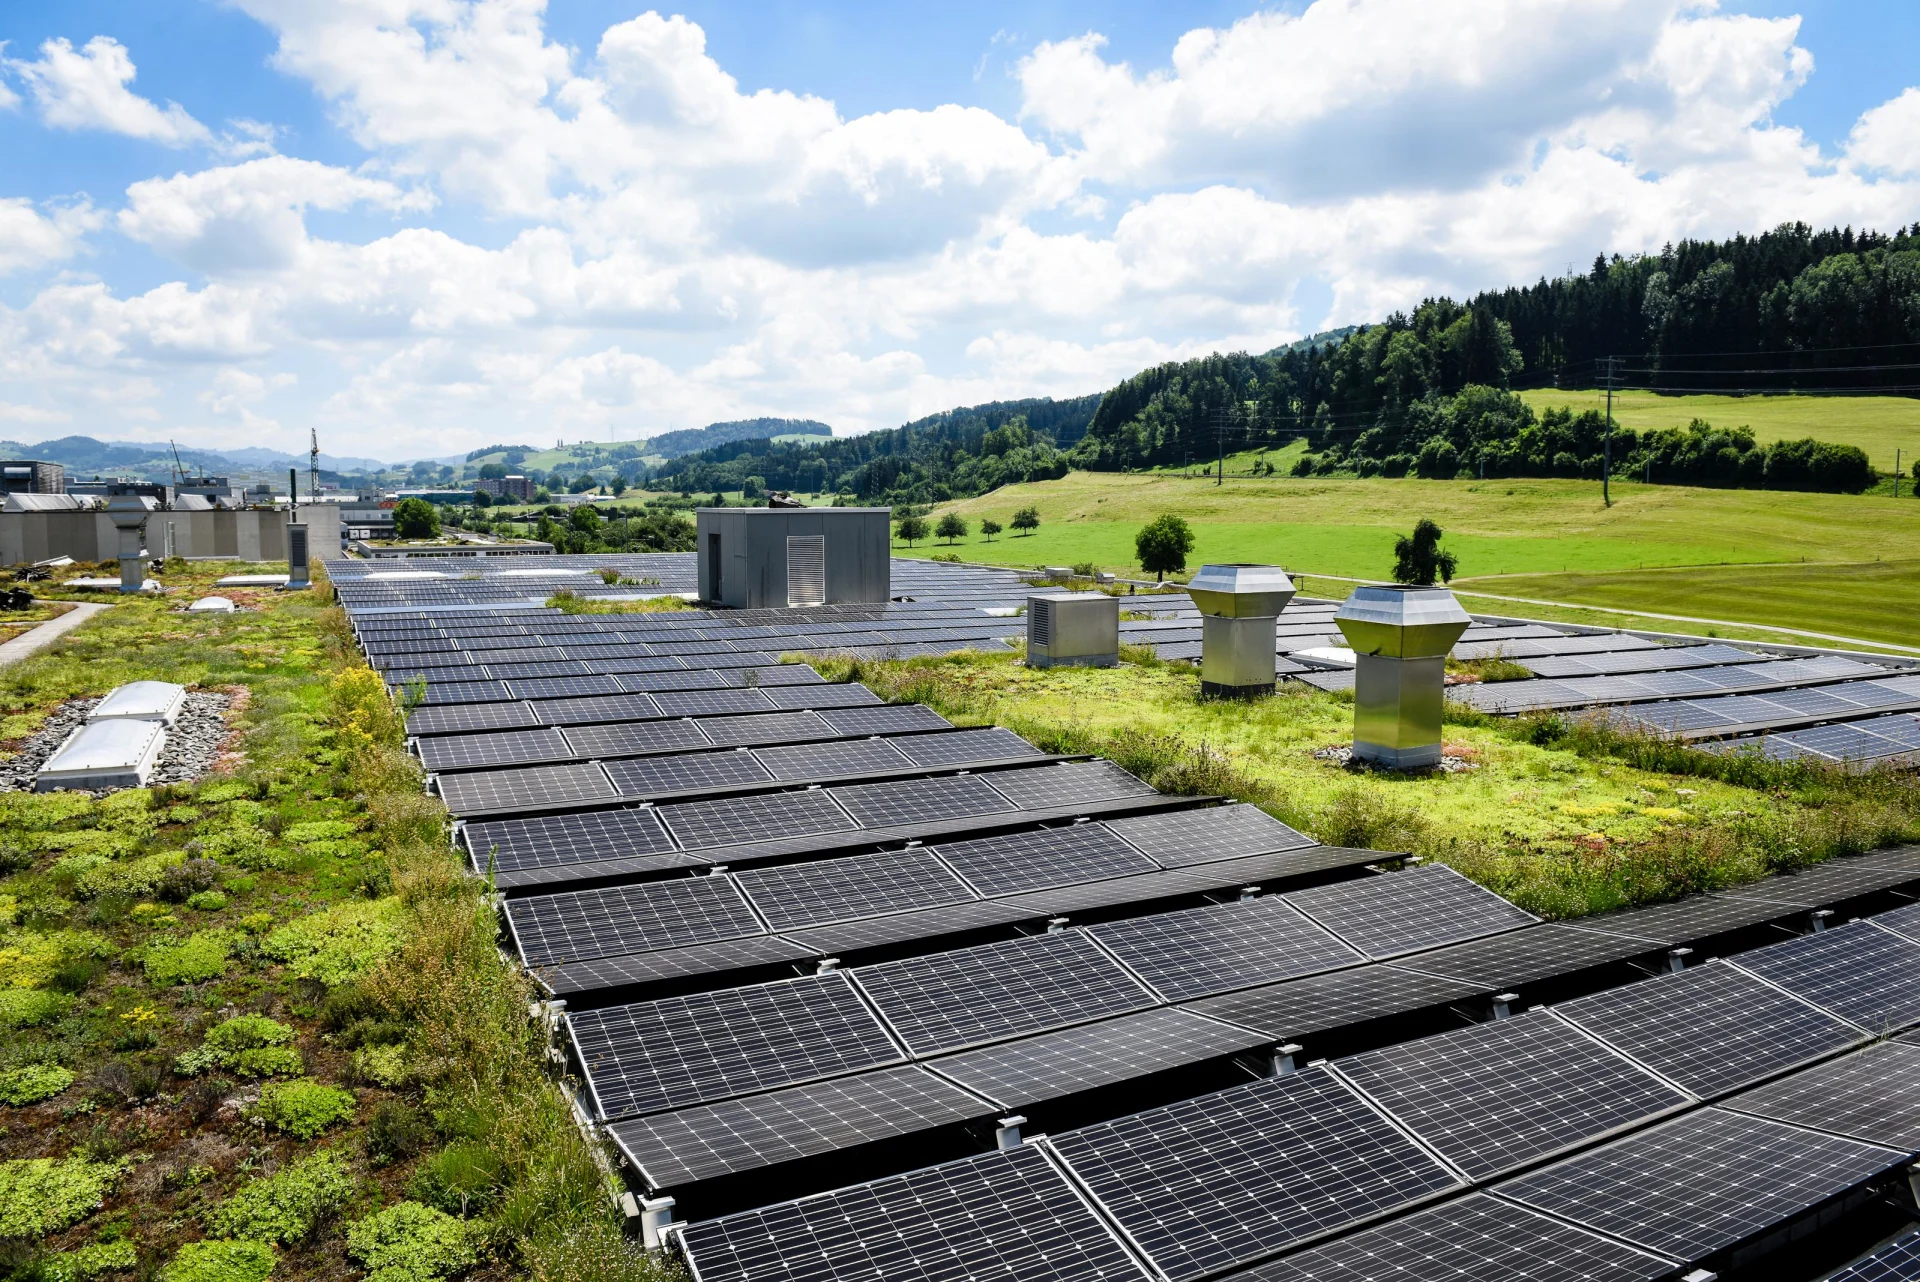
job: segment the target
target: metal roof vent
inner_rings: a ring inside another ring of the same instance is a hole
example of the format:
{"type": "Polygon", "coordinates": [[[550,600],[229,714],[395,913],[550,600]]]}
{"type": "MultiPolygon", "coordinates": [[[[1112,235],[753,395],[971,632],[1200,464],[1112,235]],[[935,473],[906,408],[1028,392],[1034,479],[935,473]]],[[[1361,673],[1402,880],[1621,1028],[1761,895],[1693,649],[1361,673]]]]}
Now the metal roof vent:
{"type": "Polygon", "coordinates": [[[1356,655],[1354,757],[1400,770],[1426,769],[1440,764],[1445,656],[1472,621],[1448,589],[1441,587],[1377,585],[1357,588],[1334,617],[1356,655]]]}
{"type": "Polygon", "coordinates": [[[158,721],[115,719],[87,723],[72,735],[43,766],[35,777],[34,792],[66,789],[93,791],[144,786],[154,769],[165,741],[165,730],[158,721]]]}
{"type": "Polygon", "coordinates": [[[1118,598],[1101,593],[1054,592],[1030,595],[1027,599],[1028,612],[1027,661],[1028,667],[1079,666],[1114,667],[1118,662],[1118,598]]]}
{"type": "Polygon", "coordinates": [[[308,589],[311,585],[310,566],[309,526],[303,522],[290,522],[286,527],[289,564],[288,580],[281,590],[295,591],[308,589]]]}
{"type": "Polygon", "coordinates": [[[825,540],[823,535],[788,535],[787,540],[787,604],[791,607],[825,605],[826,595],[825,540]]]}
{"type": "Polygon", "coordinates": [[[88,713],[87,720],[93,722],[121,719],[157,722],[165,726],[172,726],[184,706],[185,686],[159,681],[146,680],[129,683],[113,690],[88,713]]]}
{"type": "Polygon", "coordinates": [[[158,509],[159,504],[152,498],[136,495],[118,495],[110,498],[104,510],[118,532],[118,558],[120,573],[120,592],[135,593],[142,591],[146,581],[142,559],[144,530],[149,515],[158,509]]]}
{"type": "Polygon", "coordinates": [[[1205,564],[1188,584],[1188,593],[1203,617],[1202,660],[1202,694],[1219,697],[1251,697],[1273,692],[1275,685],[1276,619],[1295,594],[1295,587],[1280,567],[1252,564],[1205,564]]]}

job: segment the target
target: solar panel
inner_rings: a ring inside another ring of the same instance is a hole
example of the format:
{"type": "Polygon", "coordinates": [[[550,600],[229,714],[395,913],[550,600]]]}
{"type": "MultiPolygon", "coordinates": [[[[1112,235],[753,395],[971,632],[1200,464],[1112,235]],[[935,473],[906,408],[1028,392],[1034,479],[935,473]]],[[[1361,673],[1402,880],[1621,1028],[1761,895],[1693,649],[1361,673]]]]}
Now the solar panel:
{"type": "Polygon", "coordinates": [[[1686,1103],[1686,1097],[1541,1011],[1467,1027],[1342,1059],[1335,1067],[1467,1175],[1481,1179],[1619,1126],[1686,1103]]]}
{"type": "Polygon", "coordinates": [[[1920,1277],[1920,1232],[1914,1232],[1890,1242],[1839,1272],[1832,1274],[1825,1282],[1913,1282],[1920,1277]]]}
{"type": "Polygon", "coordinates": [[[995,789],[1022,809],[1043,809],[1132,796],[1156,795],[1153,788],[1109,761],[1097,760],[1024,769],[997,771],[988,776],[995,789]]]}
{"type": "Polygon", "coordinates": [[[684,803],[660,807],[661,815],[684,849],[700,849],[802,835],[849,830],[856,826],[822,789],[808,789],[789,792],[684,803]]]}
{"type": "Polygon", "coordinates": [[[508,901],[507,910],[525,962],[529,967],[677,947],[763,932],[730,877],[698,876],[552,895],[532,896],[508,901]]]}
{"type": "Polygon", "coordinates": [[[618,678],[608,675],[581,676],[517,679],[511,683],[514,697],[525,699],[572,698],[618,694],[624,690],[618,678]]]}
{"type": "Polygon", "coordinates": [[[549,728],[476,734],[435,736],[419,740],[419,753],[423,766],[430,771],[539,761],[545,759],[564,759],[574,755],[558,731],[549,728]]]}
{"type": "Polygon", "coordinates": [[[1920,902],[1875,915],[1871,920],[1880,927],[1894,931],[1909,939],[1920,942],[1920,902]]]}
{"type": "Polygon", "coordinates": [[[1280,983],[1188,1003],[1186,1008],[1245,1026],[1280,1042],[1304,1040],[1319,1033],[1487,995],[1489,989],[1476,982],[1422,975],[1386,966],[1370,965],[1280,983]]]}
{"type": "Polygon", "coordinates": [[[1920,876],[1920,870],[1884,865],[1860,858],[1843,858],[1820,864],[1790,875],[1773,877],[1720,892],[1729,897],[1761,899],[1809,908],[1827,905],[1901,885],[1920,876]]]}
{"type": "Polygon", "coordinates": [[[1636,937],[1671,945],[1676,945],[1750,927],[1787,914],[1789,908],[1766,901],[1731,898],[1718,895],[1695,895],[1678,901],[1622,910],[1575,921],[1574,927],[1636,937]]]}
{"type": "Polygon", "coordinates": [[[865,966],[855,972],[860,986],[900,1037],[917,1054],[930,1054],[1154,1005],[1153,997],[1080,932],[1064,932],[991,943],[951,952],[865,966]]]}
{"type": "Polygon", "coordinates": [[[1236,1274],[1233,1282],[1463,1282],[1474,1279],[1500,1279],[1504,1282],[1653,1282],[1673,1276],[1673,1263],[1491,1197],[1475,1193],[1236,1274]]]}
{"type": "Polygon", "coordinates": [[[1179,1009],[1155,1009],[999,1044],[930,1061],[928,1066],[1008,1110],[1018,1110],[1160,1072],[1266,1047],[1272,1039],[1179,1009]]]}
{"type": "Polygon", "coordinates": [[[1251,804],[1236,804],[1105,821],[1105,826],[1166,867],[1179,867],[1234,857],[1311,846],[1314,842],[1251,804]]]}
{"type": "Polygon", "coordinates": [[[685,1229],[682,1241],[700,1282],[976,1282],[1114,1282],[1146,1279],[1145,1273],[1037,1147],[1024,1146],[919,1170],[814,1197],[695,1223],[685,1229]]]}
{"type": "Polygon", "coordinates": [[[596,723],[643,720],[660,716],[659,710],[649,696],[636,694],[619,694],[581,698],[544,699],[531,706],[542,724],[566,726],[585,725],[596,723]]]}
{"type": "Polygon", "coordinates": [[[892,781],[832,788],[833,796],[863,828],[885,828],[926,824],[942,820],[1014,810],[1014,806],[976,775],[892,781]]]}
{"type": "Polygon", "coordinates": [[[819,779],[912,768],[912,763],[885,739],[862,739],[762,749],[754,753],[774,777],[782,780],[819,779]]]}
{"type": "Polygon", "coordinates": [[[859,708],[827,709],[819,714],[837,733],[845,735],[907,733],[924,730],[950,729],[952,723],[922,705],[914,704],[859,708]]]}
{"type": "Polygon", "coordinates": [[[901,1065],[830,1081],[811,1083],[745,1099],[729,1100],[615,1124],[608,1131],[653,1190],[668,1190],[725,1175],[760,1169],[945,1125],[993,1117],[995,1109],[921,1068],[901,1065]]]}
{"type": "Polygon", "coordinates": [[[605,770],[622,796],[643,796],[702,791],[771,781],[772,777],[749,752],[736,750],[701,752],[603,762],[605,770]]]}
{"type": "Polygon", "coordinates": [[[427,683],[422,703],[429,706],[468,703],[480,703],[506,700],[512,697],[503,682],[478,680],[456,682],[444,681],[427,683]]]}
{"type": "Polygon", "coordinates": [[[574,756],[582,757],[621,757],[707,747],[709,743],[692,720],[659,720],[588,725],[569,725],[563,732],[574,756]]]}
{"type": "Polygon", "coordinates": [[[1555,1011],[1701,1098],[1709,1098],[1858,1041],[1858,1031],[1727,965],[1709,963],[1558,1005],[1555,1011]]]}
{"type": "Polygon", "coordinates": [[[527,809],[575,801],[614,798],[616,791],[598,766],[588,763],[573,763],[437,776],[437,788],[449,811],[457,815],[479,811],[527,809]]]}
{"type": "Polygon", "coordinates": [[[728,674],[707,670],[663,670],[657,672],[621,674],[621,686],[626,690],[636,692],[687,691],[702,691],[719,690],[734,684],[728,674]]]}
{"type": "Polygon", "coordinates": [[[536,977],[553,995],[562,996],[624,986],[634,987],[818,958],[818,951],[777,936],[746,936],[737,939],[568,963],[543,970],[536,977]]]}
{"type": "Polygon", "coordinates": [[[899,1061],[899,1052],[841,974],[830,974],[574,1013],[567,1018],[603,1119],[673,1109],[899,1061]]]}
{"type": "Polygon", "coordinates": [[[1259,1258],[1306,1236],[1339,1227],[1453,1185],[1454,1178],[1324,1069],[1307,1069],[1054,1136],[1050,1142],[1085,1186],[1166,1276],[1180,1282],[1259,1258]]]}
{"type": "Polygon", "coordinates": [[[795,942],[804,943],[822,955],[840,956],[910,941],[928,941],[944,935],[952,935],[1034,919],[1037,914],[1002,901],[964,901],[941,906],[835,923],[788,934],[795,942]]]}
{"type": "Polygon", "coordinates": [[[1853,1188],[1908,1160],[1906,1154],[1708,1107],[1506,1183],[1496,1190],[1505,1196],[1688,1263],[1771,1230],[1825,1200],[1853,1188]]]}
{"type": "Polygon", "coordinates": [[[1241,903],[1218,904],[1088,927],[1089,932],[1169,1001],[1195,997],[1337,968],[1360,961],[1360,956],[1277,896],[1241,903]]]}
{"type": "Polygon", "coordinates": [[[1883,1032],[1920,1021],[1920,985],[1912,981],[1920,971],[1920,946],[1861,921],[1742,953],[1733,961],[1767,980],[1872,1032],[1883,1032]]]}
{"type": "Polygon", "coordinates": [[[1651,950],[1649,942],[1549,923],[1405,957],[1395,963],[1402,968],[1472,980],[1482,985],[1484,991],[1492,991],[1630,958],[1651,950]]]}
{"type": "Polygon", "coordinates": [[[831,737],[834,732],[809,711],[702,718],[697,724],[714,743],[729,746],[749,746],[779,744],[831,737]]]}
{"type": "Polygon", "coordinates": [[[500,679],[516,680],[549,677],[593,675],[594,670],[585,663],[578,660],[560,659],[530,662],[495,662],[490,657],[487,663],[488,675],[500,679]]]}
{"type": "Polygon", "coordinates": [[[664,691],[654,694],[653,698],[663,714],[669,716],[705,716],[768,711],[774,707],[765,694],[757,689],[716,689],[714,690],[664,691]]]}
{"type": "Polygon", "coordinates": [[[1895,1041],[1878,1044],[1758,1087],[1727,1101],[1725,1107],[1912,1152],[1920,1151],[1920,1094],[1914,1087],[1920,1076],[1920,1045],[1895,1041]]]}
{"type": "Polygon", "coordinates": [[[834,921],[969,900],[974,896],[939,860],[926,851],[910,850],[863,855],[794,865],[743,870],[736,878],[776,931],[834,921]]]}
{"type": "Polygon", "coordinates": [[[1538,919],[1445,866],[1435,865],[1288,893],[1287,900],[1369,957],[1383,958],[1533,924],[1538,919]]]}
{"type": "Polygon", "coordinates": [[[1014,833],[941,844],[935,848],[938,854],[983,895],[999,895],[1055,885],[1062,885],[1156,870],[1154,862],[1115,836],[1106,825],[1092,823],[1014,833]]]}
{"type": "MultiPolygon", "coordinates": [[[[490,858],[500,870],[551,866],[639,855],[678,853],[654,812],[643,808],[592,811],[525,819],[511,819],[467,824],[462,837],[479,867],[486,867],[490,858]]],[[[684,863],[704,863],[693,856],[680,856],[684,863]]]]}
{"type": "Polygon", "coordinates": [[[817,683],[798,686],[768,689],[764,691],[776,707],[784,709],[811,708],[815,709],[869,706],[879,705],[883,701],[863,684],[829,684],[817,683]]]}
{"type": "Polygon", "coordinates": [[[523,725],[540,725],[540,721],[524,702],[482,702],[482,704],[446,704],[437,708],[416,708],[407,715],[407,734],[412,735],[449,735],[470,729],[517,729],[523,725]]]}
{"type": "Polygon", "coordinates": [[[891,742],[917,765],[929,767],[968,764],[974,762],[1012,759],[1042,755],[1038,749],[1010,731],[999,728],[988,728],[903,736],[891,742]]]}

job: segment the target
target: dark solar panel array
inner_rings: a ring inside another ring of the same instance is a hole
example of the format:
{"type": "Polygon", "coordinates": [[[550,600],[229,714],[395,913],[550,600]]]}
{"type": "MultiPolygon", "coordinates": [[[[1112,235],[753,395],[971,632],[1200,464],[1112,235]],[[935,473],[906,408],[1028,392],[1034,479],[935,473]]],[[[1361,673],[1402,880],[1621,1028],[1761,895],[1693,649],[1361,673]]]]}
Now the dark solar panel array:
{"type": "Polygon", "coordinates": [[[1194,997],[1325,970],[1361,961],[1360,955],[1308,919],[1283,898],[1271,897],[1244,903],[1228,903],[1092,926],[1088,932],[1169,1001],[1194,997]]]}
{"type": "Polygon", "coordinates": [[[940,844],[936,849],[940,857],[983,895],[996,895],[1157,870],[1157,863],[1114,834],[1115,823],[1087,823],[940,844]]]}
{"type": "Polygon", "coordinates": [[[1287,900],[1370,957],[1384,958],[1533,924],[1538,919],[1441,864],[1396,873],[1289,893],[1287,900]]]}
{"type": "Polygon", "coordinates": [[[511,819],[467,824],[462,837],[477,867],[484,869],[490,861],[501,870],[555,865],[637,855],[674,854],[678,863],[698,862],[674,852],[673,843],[653,810],[642,808],[582,812],[526,819],[511,819]]]}
{"type": "Polygon", "coordinates": [[[532,966],[684,946],[761,933],[760,926],[731,878],[702,875],[581,892],[570,897],[532,896],[512,902],[509,912],[524,962],[532,966]]]}
{"type": "Polygon", "coordinates": [[[1312,838],[1302,835],[1253,805],[1238,804],[1193,811],[1152,815],[1108,821],[1109,828],[1167,868],[1214,860],[1233,853],[1250,855],[1315,845],[1312,838]]]}
{"type": "Polygon", "coordinates": [[[969,900],[972,894],[941,861],[926,851],[905,851],[862,855],[826,861],[744,870],[736,877],[775,931],[969,900]]]}
{"type": "Polygon", "coordinates": [[[1920,1154],[1920,1045],[1892,1040],[1874,1045],[1753,1089],[1725,1102],[1728,1108],[1920,1154]]]}
{"type": "Polygon", "coordinates": [[[1913,981],[1920,972],[1920,945],[1864,922],[1856,922],[1740,954],[1736,964],[1802,999],[1829,1010],[1870,1032],[1892,1031],[1920,1020],[1920,984],[1913,981]]]}
{"type": "Polygon", "coordinates": [[[1324,1069],[1309,1069],[1053,1136],[1051,1142],[1094,1196],[1167,1277],[1178,1280],[1198,1277],[1272,1253],[1303,1237],[1354,1222],[1453,1185],[1458,1181],[1324,1069]]]}
{"type": "Polygon", "coordinates": [[[1826,1282],[1913,1282],[1920,1277],[1920,1231],[1916,1231],[1890,1242],[1846,1268],[1832,1275],[1826,1282]]]}
{"type": "Polygon", "coordinates": [[[857,826],[823,789],[806,790],[681,803],[660,807],[660,814],[685,849],[698,849],[758,841],[772,838],[847,830],[857,826]]]}

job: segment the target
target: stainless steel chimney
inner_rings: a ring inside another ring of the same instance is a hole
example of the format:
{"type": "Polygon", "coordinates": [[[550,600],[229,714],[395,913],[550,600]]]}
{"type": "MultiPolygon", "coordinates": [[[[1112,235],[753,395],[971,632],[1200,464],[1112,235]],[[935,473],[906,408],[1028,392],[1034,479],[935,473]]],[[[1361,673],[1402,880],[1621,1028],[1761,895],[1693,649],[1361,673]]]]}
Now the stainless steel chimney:
{"type": "Polygon", "coordinates": [[[1275,687],[1276,619],[1295,594],[1295,587],[1281,568],[1263,564],[1205,564],[1186,587],[1203,618],[1202,659],[1202,694],[1219,697],[1249,697],[1272,693],[1275,687]]]}
{"type": "Polygon", "coordinates": [[[118,495],[110,498],[104,510],[118,532],[118,555],[122,593],[138,593],[144,588],[145,570],[142,545],[145,525],[151,513],[159,507],[153,498],[134,495],[118,495]]]}
{"type": "Polygon", "coordinates": [[[1432,768],[1440,763],[1445,657],[1472,620],[1446,587],[1393,586],[1358,587],[1334,616],[1356,657],[1354,757],[1403,770],[1432,768]]]}

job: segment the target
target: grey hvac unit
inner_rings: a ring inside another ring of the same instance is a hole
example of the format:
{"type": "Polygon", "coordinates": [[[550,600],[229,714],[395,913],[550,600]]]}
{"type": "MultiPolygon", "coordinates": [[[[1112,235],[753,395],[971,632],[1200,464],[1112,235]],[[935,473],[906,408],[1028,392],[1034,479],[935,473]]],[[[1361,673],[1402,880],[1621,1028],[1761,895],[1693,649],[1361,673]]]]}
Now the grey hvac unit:
{"type": "Polygon", "coordinates": [[[821,535],[788,535],[787,540],[787,604],[791,607],[824,605],[826,600],[825,536],[821,535]]]}
{"type": "Polygon", "coordinates": [[[1027,665],[1036,668],[1059,666],[1115,666],[1118,661],[1118,598],[1101,593],[1058,592],[1030,595],[1027,600],[1027,665]]]}

